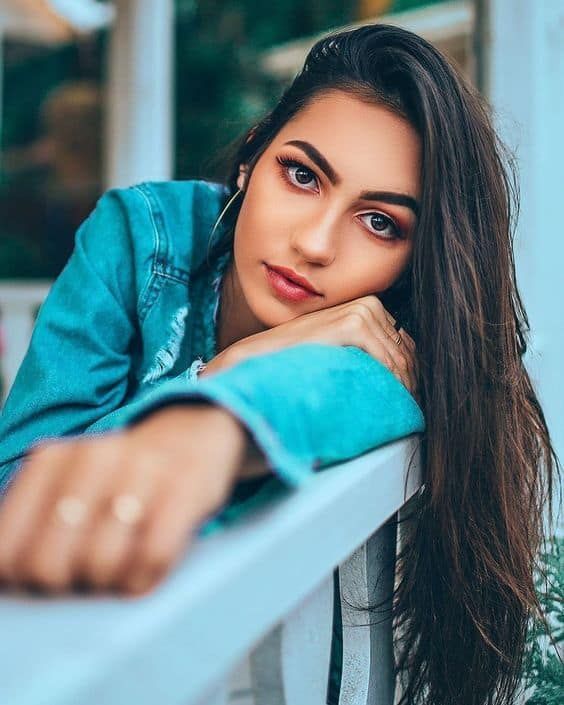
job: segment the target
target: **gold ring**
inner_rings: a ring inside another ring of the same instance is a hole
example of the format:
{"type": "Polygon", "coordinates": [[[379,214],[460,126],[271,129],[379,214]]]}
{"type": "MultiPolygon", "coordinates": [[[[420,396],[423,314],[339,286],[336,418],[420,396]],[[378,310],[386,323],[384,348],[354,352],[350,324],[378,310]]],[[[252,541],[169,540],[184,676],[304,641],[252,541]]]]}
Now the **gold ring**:
{"type": "Polygon", "coordinates": [[[55,512],[58,519],[65,527],[71,528],[75,528],[84,523],[87,513],[87,506],[85,501],[75,496],[67,495],[60,498],[55,505],[55,512]]]}
{"type": "Polygon", "coordinates": [[[398,332],[397,338],[393,340],[398,346],[401,345],[402,339],[400,334],[398,332]]]}
{"type": "Polygon", "coordinates": [[[128,526],[134,526],[140,522],[144,514],[144,506],[140,499],[134,494],[124,493],[113,497],[111,507],[112,514],[119,522],[128,526]]]}

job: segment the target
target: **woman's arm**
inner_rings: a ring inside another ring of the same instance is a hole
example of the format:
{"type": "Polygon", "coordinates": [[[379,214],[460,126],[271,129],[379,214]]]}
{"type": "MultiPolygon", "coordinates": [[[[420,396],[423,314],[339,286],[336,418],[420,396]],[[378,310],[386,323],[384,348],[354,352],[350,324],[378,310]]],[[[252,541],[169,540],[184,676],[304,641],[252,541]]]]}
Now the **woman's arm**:
{"type": "MultiPolygon", "coordinates": [[[[379,377],[381,394],[374,402],[387,404],[388,423],[384,414],[374,417],[370,436],[360,408],[360,435],[355,431],[350,410],[339,413],[340,396],[328,405],[305,389],[305,405],[300,409],[298,389],[272,403],[287,385],[270,382],[266,395],[244,400],[245,391],[254,394],[265,370],[291,373],[305,351],[311,366],[304,365],[311,372],[322,363],[334,362],[337,387],[326,386],[323,390],[336,392],[348,354],[361,362],[349,368],[348,383],[366,360],[363,351],[343,348],[343,359],[339,348],[314,345],[291,348],[266,356],[253,358],[251,379],[246,379],[245,362],[201,382],[191,395],[165,382],[160,389],[168,388],[164,395],[156,391],[150,403],[141,404],[127,419],[127,428],[111,433],[50,441],[33,448],[0,509],[0,583],[9,586],[33,586],[53,592],[66,592],[79,581],[91,587],[137,593],[153,589],[183,554],[190,535],[223,506],[247,459],[248,438],[238,419],[245,418],[247,426],[264,441],[267,460],[282,463],[274,468],[289,484],[302,484],[320,462],[309,462],[309,450],[325,451],[324,461],[331,462],[358,450],[366,440],[376,444],[413,430],[414,417],[400,418],[408,393],[389,371],[379,377]],[[122,495],[141,503],[141,524],[123,525],[112,514],[113,503],[122,495]],[[308,440],[315,403],[318,417],[329,407],[337,415],[327,423],[315,423],[316,432],[338,433],[327,445],[323,438],[308,440]],[[65,525],[56,508],[69,500],[82,506],[80,525],[65,525]],[[186,404],[208,398],[221,404],[186,404]],[[399,406],[393,406],[400,388],[407,395],[399,400],[399,406]],[[293,435],[299,427],[304,431],[297,442],[293,435]],[[291,469],[303,471],[299,477],[287,474],[291,469]],[[295,423],[286,424],[283,420],[296,414],[295,423]],[[291,401],[291,408],[283,408],[284,401],[291,401]],[[303,456],[290,456],[301,448],[303,456]],[[275,424],[270,432],[267,419],[275,424]],[[390,377],[395,385],[387,388],[390,377]]],[[[344,390],[352,403],[366,401],[361,377],[354,388],[344,390]]],[[[323,382],[324,373],[314,375],[313,382],[323,382]]]]}
{"type": "MultiPolygon", "coordinates": [[[[80,433],[89,425],[123,403],[127,388],[135,326],[137,301],[135,292],[134,251],[120,193],[116,190],[103,196],[90,216],[77,231],[74,251],[66,266],[53,285],[39,312],[29,346],[0,416],[0,490],[6,486],[29,446],[45,438],[80,433]]],[[[136,242],[135,247],[139,250],[143,243],[136,242]]]]}
{"type": "Polygon", "coordinates": [[[262,453],[269,468],[285,483],[291,486],[299,486],[308,481],[316,469],[352,458],[393,440],[424,429],[424,417],[415,400],[397,378],[381,363],[357,347],[304,343],[247,359],[217,373],[191,383],[186,372],[160,385],[145,397],[121,408],[95,425],[97,430],[127,427],[171,403],[180,404],[204,400],[221,406],[233,414],[246,429],[262,453]]]}
{"type": "Polygon", "coordinates": [[[66,592],[79,582],[93,588],[139,593],[155,586],[182,555],[190,536],[204,520],[222,507],[235,483],[246,452],[246,434],[234,417],[219,407],[205,404],[195,406],[171,405],[124,431],[93,437],[86,436],[48,441],[32,448],[0,507],[0,587],[33,587],[50,592],[66,592]],[[114,507],[123,499],[138,506],[134,516],[114,507]]]}

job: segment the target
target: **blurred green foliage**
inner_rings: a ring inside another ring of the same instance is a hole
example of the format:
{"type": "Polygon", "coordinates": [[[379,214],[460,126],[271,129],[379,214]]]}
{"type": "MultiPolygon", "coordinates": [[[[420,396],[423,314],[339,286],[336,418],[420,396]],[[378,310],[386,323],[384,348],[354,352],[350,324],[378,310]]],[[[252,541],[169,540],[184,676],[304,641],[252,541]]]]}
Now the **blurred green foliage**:
{"type": "Polygon", "coordinates": [[[527,651],[527,662],[524,681],[526,692],[525,705],[561,705],[564,700],[564,618],[564,537],[556,535],[546,551],[541,555],[541,570],[537,575],[537,592],[550,628],[550,635],[543,623],[537,619],[532,622],[529,631],[527,651]]]}
{"type": "MultiPolygon", "coordinates": [[[[194,0],[176,0],[178,10],[176,41],[176,86],[177,102],[176,125],[176,173],[179,178],[222,177],[224,173],[215,173],[211,162],[217,151],[250,127],[254,121],[272,106],[284,87],[261,71],[257,55],[268,48],[299,37],[311,36],[357,20],[357,3],[340,0],[287,0],[275,3],[258,3],[254,0],[207,0],[201,3],[194,0]]],[[[397,11],[444,1],[440,0],[395,0],[391,9],[397,11]]]]}
{"type": "MultiPolygon", "coordinates": [[[[175,0],[176,12],[175,55],[175,178],[224,178],[225,165],[216,166],[218,152],[239,136],[273,105],[284,88],[277,80],[261,71],[259,55],[268,48],[299,37],[311,36],[354,21],[357,17],[357,3],[344,0],[283,0],[261,4],[255,0],[175,0]]],[[[87,79],[103,84],[106,68],[108,33],[102,32],[80,42],[54,48],[5,41],[4,84],[1,145],[5,153],[28,147],[42,137],[41,106],[53,89],[68,81],[87,79]]],[[[0,267],[0,278],[54,276],[41,253],[43,215],[40,194],[50,172],[38,163],[24,164],[8,171],[0,167],[0,267]]],[[[421,0],[395,0],[392,10],[403,10],[417,5],[432,4],[421,0]]]]}
{"type": "Polygon", "coordinates": [[[421,0],[395,0],[392,6],[392,11],[397,12],[403,11],[416,8],[425,5],[430,5],[439,4],[449,0],[426,0],[425,2],[421,2],[421,0]]]}
{"type": "MultiPolygon", "coordinates": [[[[282,89],[272,78],[261,73],[256,55],[271,46],[303,36],[308,36],[354,21],[356,17],[356,3],[345,0],[284,0],[274,3],[258,3],[254,0],[176,0],[176,142],[177,174],[184,178],[203,174],[203,164],[212,149],[229,141],[271,105],[282,89]]],[[[36,46],[22,53],[21,61],[10,56],[18,53],[7,39],[1,139],[3,149],[28,143],[40,135],[39,107],[52,89],[65,81],[87,78],[103,81],[107,35],[103,32],[88,41],[54,48],[36,46]]],[[[395,0],[391,9],[398,11],[445,0],[395,0]]]]}
{"type": "Polygon", "coordinates": [[[218,150],[240,134],[273,104],[281,91],[281,86],[271,77],[261,71],[257,55],[268,47],[302,36],[306,36],[352,21],[354,4],[343,0],[289,0],[277,3],[258,3],[254,0],[233,0],[226,2],[211,0],[197,3],[192,0],[177,0],[176,53],[176,173],[179,178],[194,178],[211,175],[210,161],[218,150]]]}

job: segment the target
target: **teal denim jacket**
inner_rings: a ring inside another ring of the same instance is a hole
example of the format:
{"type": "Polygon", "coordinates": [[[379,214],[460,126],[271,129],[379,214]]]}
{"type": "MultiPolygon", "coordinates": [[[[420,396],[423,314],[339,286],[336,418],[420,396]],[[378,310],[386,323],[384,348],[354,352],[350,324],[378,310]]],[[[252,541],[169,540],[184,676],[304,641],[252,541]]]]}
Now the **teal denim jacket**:
{"type": "MultiPolygon", "coordinates": [[[[209,254],[210,234],[228,192],[223,185],[197,180],[141,184],[105,193],[77,232],[74,252],[40,308],[29,347],[0,415],[0,491],[5,493],[29,447],[42,439],[122,429],[170,402],[205,400],[225,407],[241,421],[263,452],[277,482],[295,488],[309,480],[317,469],[355,457],[380,445],[425,428],[422,412],[407,390],[386,367],[357,347],[306,343],[252,358],[216,374],[197,379],[198,368],[216,354],[215,329],[221,278],[233,253],[209,254]]],[[[202,534],[219,526],[217,519],[234,518],[247,504],[236,503],[202,528],[202,534]]]]}

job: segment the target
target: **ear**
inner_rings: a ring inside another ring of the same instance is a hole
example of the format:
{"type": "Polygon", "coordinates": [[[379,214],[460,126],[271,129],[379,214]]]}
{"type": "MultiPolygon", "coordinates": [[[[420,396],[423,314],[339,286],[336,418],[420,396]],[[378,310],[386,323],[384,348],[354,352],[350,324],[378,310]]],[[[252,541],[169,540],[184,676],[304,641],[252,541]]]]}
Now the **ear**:
{"type": "Polygon", "coordinates": [[[244,191],[246,186],[248,174],[248,167],[244,164],[239,165],[239,175],[237,179],[237,185],[240,189],[244,191]]]}

